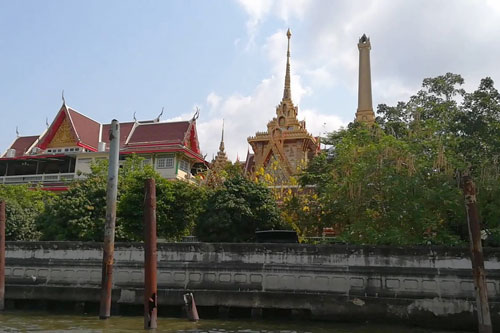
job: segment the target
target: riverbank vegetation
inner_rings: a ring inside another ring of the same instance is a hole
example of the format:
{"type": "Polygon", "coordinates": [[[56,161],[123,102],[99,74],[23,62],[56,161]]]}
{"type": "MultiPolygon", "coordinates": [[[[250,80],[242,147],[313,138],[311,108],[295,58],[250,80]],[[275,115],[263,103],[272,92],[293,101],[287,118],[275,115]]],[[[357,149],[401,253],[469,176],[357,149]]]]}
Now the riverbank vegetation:
{"type": "MultiPolygon", "coordinates": [[[[500,95],[490,78],[484,78],[474,92],[466,92],[463,88],[464,81],[461,76],[449,73],[440,77],[425,79],[421,90],[407,100],[392,106],[378,105],[376,123],[372,126],[355,123],[327,135],[322,141],[327,147],[295,177],[288,181],[288,187],[279,183],[279,162],[266,170],[257,170],[256,177],[251,179],[244,176],[240,164],[229,164],[216,175],[212,174],[210,184],[200,181],[200,185],[168,181],[162,178],[148,165],[142,165],[140,157],[129,158],[120,170],[118,199],[116,236],[119,241],[140,241],[142,237],[142,212],[144,179],[156,178],[158,237],[170,241],[179,240],[183,235],[195,234],[202,241],[226,241],[235,242],[254,241],[254,230],[285,228],[296,230],[301,238],[320,236],[325,227],[334,232],[336,241],[359,244],[415,245],[430,244],[460,245],[468,241],[467,228],[460,179],[465,174],[471,175],[477,184],[479,209],[483,230],[488,234],[487,245],[500,246],[500,95]]],[[[7,238],[13,240],[66,240],[99,241],[103,239],[107,166],[105,161],[94,165],[86,179],[73,182],[67,192],[56,194],[25,186],[0,186],[0,197],[7,199],[7,238]]]]}

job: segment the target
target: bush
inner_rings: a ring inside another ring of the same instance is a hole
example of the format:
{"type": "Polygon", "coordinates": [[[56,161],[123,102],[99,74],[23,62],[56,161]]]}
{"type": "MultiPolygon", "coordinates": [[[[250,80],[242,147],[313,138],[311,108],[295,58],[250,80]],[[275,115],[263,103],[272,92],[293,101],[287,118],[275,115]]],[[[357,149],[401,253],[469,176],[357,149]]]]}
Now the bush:
{"type": "Polygon", "coordinates": [[[51,201],[54,196],[52,193],[40,190],[39,188],[30,188],[26,185],[0,185],[0,200],[6,200],[6,240],[30,241],[39,240],[42,233],[38,230],[36,222],[38,216],[44,212],[45,204],[51,201]]]}
{"type": "Polygon", "coordinates": [[[239,176],[226,180],[223,186],[210,193],[206,202],[205,209],[199,217],[195,232],[199,240],[210,242],[247,242],[255,240],[255,230],[263,230],[272,229],[281,227],[278,210],[269,190],[265,187],[239,176]]]}

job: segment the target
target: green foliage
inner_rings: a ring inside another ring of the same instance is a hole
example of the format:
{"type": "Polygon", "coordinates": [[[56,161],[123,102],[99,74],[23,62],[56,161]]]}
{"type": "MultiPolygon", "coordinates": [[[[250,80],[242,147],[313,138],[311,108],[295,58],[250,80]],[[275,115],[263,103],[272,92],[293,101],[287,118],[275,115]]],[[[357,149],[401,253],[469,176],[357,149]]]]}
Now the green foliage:
{"type": "Polygon", "coordinates": [[[255,238],[255,230],[266,230],[280,227],[280,220],[278,210],[269,190],[264,186],[241,177],[237,177],[226,179],[223,186],[209,193],[204,212],[200,216],[194,232],[200,240],[210,242],[240,242],[253,241],[255,238]]]}
{"type": "Polygon", "coordinates": [[[401,245],[430,243],[457,242],[451,231],[463,217],[463,210],[460,206],[461,195],[452,177],[433,168],[433,154],[424,154],[414,155],[413,151],[417,147],[411,147],[408,143],[374,129],[359,128],[350,132],[336,148],[336,156],[333,162],[332,180],[326,184],[324,200],[328,202],[330,222],[342,227],[341,239],[352,243],[395,244],[401,245]]]}
{"type": "Polygon", "coordinates": [[[42,240],[55,240],[68,241],[72,240],[85,241],[103,241],[104,227],[106,211],[106,183],[107,161],[101,161],[91,166],[91,172],[86,179],[77,181],[71,184],[68,191],[62,193],[53,200],[47,207],[46,211],[38,219],[38,225],[43,235],[42,240]]]}
{"type": "Polygon", "coordinates": [[[221,162],[216,162],[212,164],[209,170],[204,173],[204,179],[200,183],[205,187],[211,189],[215,189],[223,185],[226,179],[234,178],[243,176],[243,167],[241,163],[237,162],[233,164],[231,161],[221,162]]]}
{"type": "MultiPolygon", "coordinates": [[[[404,245],[423,244],[458,244],[468,241],[462,194],[459,185],[460,178],[465,172],[472,176],[478,188],[478,203],[482,226],[490,235],[485,244],[500,247],[500,95],[490,77],[483,79],[476,91],[469,93],[462,89],[463,78],[459,75],[448,73],[438,77],[424,79],[421,90],[404,102],[398,102],[395,106],[379,105],[376,124],[368,127],[360,123],[351,123],[348,127],[329,134],[323,142],[332,148],[311,161],[298,180],[283,177],[284,169],[277,160],[270,162],[266,170],[257,170],[255,182],[243,178],[241,166],[228,162],[207,176],[201,187],[178,181],[166,181],[149,166],[143,166],[141,157],[131,156],[120,169],[116,237],[120,240],[142,240],[144,185],[146,179],[155,177],[157,189],[157,225],[159,238],[175,240],[194,231],[201,241],[237,242],[252,241],[256,230],[290,227],[302,237],[320,235],[323,227],[333,227],[338,234],[337,240],[351,243],[404,245]]],[[[56,195],[24,186],[0,186],[0,198],[7,200],[7,238],[14,240],[102,240],[105,220],[107,160],[92,165],[92,172],[87,177],[72,184],[67,192],[56,195]]]]}
{"type": "Polygon", "coordinates": [[[283,196],[282,205],[280,206],[281,216],[285,224],[291,226],[297,233],[302,241],[307,237],[316,236],[322,233],[322,228],[329,226],[324,224],[326,220],[324,216],[325,211],[324,202],[321,201],[319,196],[311,189],[298,189],[290,190],[283,196]]]}
{"type": "Polygon", "coordinates": [[[467,93],[462,89],[463,79],[458,75],[448,73],[440,77],[424,79],[422,89],[407,102],[400,102],[395,106],[379,105],[376,123],[373,127],[366,127],[358,123],[330,134],[325,143],[332,145],[328,155],[321,155],[314,160],[300,178],[301,185],[315,185],[319,196],[317,205],[322,207],[322,213],[318,215],[318,226],[334,226],[340,234],[339,239],[348,242],[370,244],[456,244],[468,240],[462,196],[458,181],[463,173],[470,173],[476,180],[480,213],[484,226],[492,232],[490,244],[492,245],[500,227],[500,182],[498,160],[500,149],[500,95],[489,78],[483,79],[478,89],[472,93],[467,93]]]}
{"type": "Polygon", "coordinates": [[[179,181],[169,181],[163,178],[158,174],[149,166],[140,169],[139,165],[133,166],[131,161],[126,162],[130,165],[124,167],[125,170],[122,183],[121,191],[122,193],[118,207],[119,211],[118,214],[123,233],[122,237],[126,240],[140,241],[143,240],[143,210],[145,179],[154,178],[156,183],[156,187],[157,209],[156,213],[157,221],[157,237],[172,241],[177,240],[184,235],[188,235],[192,230],[199,213],[202,209],[205,198],[205,190],[197,186],[179,181]]]}
{"type": "Polygon", "coordinates": [[[40,214],[44,212],[45,204],[50,202],[54,195],[49,192],[43,191],[37,188],[30,188],[26,185],[0,185],[0,200],[5,200],[6,204],[6,240],[24,240],[24,241],[39,240],[41,236],[41,232],[37,229],[36,220],[40,214]]]}
{"type": "MultiPolygon", "coordinates": [[[[128,241],[143,241],[143,219],[144,185],[146,179],[152,178],[156,179],[157,199],[157,227],[158,237],[170,240],[175,240],[191,231],[201,209],[205,197],[203,189],[183,182],[171,182],[163,178],[148,165],[142,166],[142,159],[136,156],[131,156],[124,163],[119,172],[117,216],[116,227],[116,239],[128,241]]],[[[104,160],[92,165],[90,174],[84,179],[73,183],[67,192],[62,193],[55,201],[48,206],[46,211],[39,219],[39,227],[43,234],[43,239],[54,240],[102,241],[103,237],[106,211],[106,203],[107,161],[104,160]]]]}

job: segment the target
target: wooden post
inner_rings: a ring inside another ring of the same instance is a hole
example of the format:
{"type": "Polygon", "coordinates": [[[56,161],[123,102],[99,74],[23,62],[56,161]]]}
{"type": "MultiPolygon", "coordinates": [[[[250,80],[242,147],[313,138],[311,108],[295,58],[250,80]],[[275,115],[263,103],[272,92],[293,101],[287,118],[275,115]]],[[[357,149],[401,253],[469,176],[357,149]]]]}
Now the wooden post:
{"type": "Polygon", "coordinates": [[[155,179],[152,178],[145,181],[145,187],[144,221],[144,232],[145,236],[144,247],[144,256],[145,260],[144,265],[145,276],[144,281],[144,329],[153,329],[157,328],[157,244],[156,221],[156,192],[155,179]]]}
{"type": "Polygon", "coordinates": [[[473,275],[476,295],[476,303],[478,319],[478,333],[492,333],[492,327],[489,308],[483,254],[481,240],[481,232],[479,224],[479,217],[476,199],[476,188],[474,183],[469,176],[464,176],[462,180],[468,226],[470,239],[471,257],[473,275]]]}
{"type": "Polygon", "coordinates": [[[6,214],[5,210],[6,206],[5,201],[0,201],[0,311],[3,311],[5,308],[5,246],[6,214]]]}
{"type": "Polygon", "coordinates": [[[117,194],[119,159],[120,125],[118,121],[114,119],[111,125],[109,137],[110,144],[109,159],[106,205],[106,218],[103,248],[102,277],[101,289],[100,308],[99,319],[106,319],[110,317],[112,293],[112,281],[114,249],[115,228],[116,216],[117,194]]]}

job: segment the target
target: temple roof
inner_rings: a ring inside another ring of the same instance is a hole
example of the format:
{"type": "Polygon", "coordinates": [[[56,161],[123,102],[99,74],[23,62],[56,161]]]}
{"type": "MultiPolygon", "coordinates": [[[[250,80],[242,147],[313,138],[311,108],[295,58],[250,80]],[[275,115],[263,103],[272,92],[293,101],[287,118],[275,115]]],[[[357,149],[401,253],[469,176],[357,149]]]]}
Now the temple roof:
{"type": "Polygon", "coordinates": [[[127,143],[129,145],[145,143],[180,143],[184,142],[185,137],[190,125],[190,121],[182,121],[178,122],[157,123],[145,124],[139,124],[132,133],[130,138],[127,143]]]}
{"type": "Polygon", "coordinates": [[[75,144],[81,145],[92,150],[97,150],[99,139],[99,135],[101,127],[100,123],[63,104],[57,115],[45,134],[41,138],[38,146],[42,149],[45,149],[53,139],[64,121],[68,120],[71,126],[70,130],[74,135],[76,140],[75,144]]]}
{"type": "Polygon", "coordinates": [[[247,152],[246,162],[245,160],[244,170],[245,174],[249,174],[253,173],[255,165],[254,154],[248,153],[247,152]]]}
{"type": "Polygon", "coordinates": [[[23,136],[25,137],[20,137],[16,138],[16,139],[8,149],[15,149],[15,153],[16,152],[14,157],[19,157],[25,154],[28,150],[36,141],[39,137],[40,136],[23,136]]]}
{"type": "Polygon", "coordinates": [[[245,172],[251,172],[252,169],[262,167],[266,168],[274,160],[279,161],[287,174],[292,175],[296,173],[303,160],[307,160],[316,154],[319,148],[319,141],[307,132],[305,121],[299,121],[297,117],[298,113],[298,107],[293,104],[291,93],[290,47],[291,32],[289,28],[286,34],[288,42],[287,49],[287,56],[283,97],[280,103],[276,108],[276,115],[267,125],[267,131],[258,132],[253,136],[246,138],[252,148],[254,155],[248,154],[245,165],[245,172]]]}
{"type": "Polygon", "coordinates": [[[101,127],[100,123],[84,115],[73,109],[68,107],[67,110],[73,123],[74,129],[78,138],[80,142],[91,147],[97,148],[99,140],[99,135],[101,127]]]}
{"type": "MultiPolygon", "coordinates": [[[[136,123],[134,122],[123,122],[125,123],[120,123],[120,148],[123,148],[133,128],[136,123]]],[[[110,142],[109,139],[109,133],[111,125],[112,124],[103,124],[102,126],[101,137],[101,141],[106,143],[108,146],[110,142]]]]}
{"type": "MultiPolygon", "coordinates": [[[[167,122],[160,122],[159,118],[149,121],[137,121],[120,123],[120,148],[122,153],[129,153],[184,151],[190,156],[204,163],[204,159],[200,151],[196,128],[196,121],[198,113],[189,121],[167,122]]],[[[9,149],[16,149],[16,158],[27,155],[31,156],[29,149],[36,143],[41,150],[34,154],[46,154],[45,149],[53,147],[61,148],[75,146],[79,146],[91,151],[98,151],[100,142],[105,142],[109,151],[109,136],[110,124],[102,124],[82,114],[63,104],[47,131],[40,136],[29,136],[17,138],[9,149]]],[[[5,154],[1,157],[6,158],[5,154]]]]}

